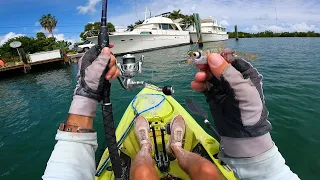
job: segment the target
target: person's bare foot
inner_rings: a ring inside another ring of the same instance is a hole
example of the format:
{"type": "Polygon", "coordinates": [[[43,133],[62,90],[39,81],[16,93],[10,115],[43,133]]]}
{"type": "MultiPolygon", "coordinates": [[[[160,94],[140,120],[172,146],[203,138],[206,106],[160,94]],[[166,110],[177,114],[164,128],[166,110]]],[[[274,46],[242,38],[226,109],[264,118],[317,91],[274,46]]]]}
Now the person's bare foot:
{"type": "Polygon", "coordinates": [[[147,148],[148,151],[151,152],[152,147],[150,139],[149,134],[150,129],[148,121],[143,117],[142,116],[138,116],[135,123],[135,128],[134,126],[136,136],[140,144],[141,149],[146,148],[147,148]]]}
{"type": "Polygon", "coordinates": [[[176,147],[180,147],[181,148],[183,144],[183,140],[185,132],[185,122],[182,116],[180,115],[179,115],[174,118],[173,119],[170,124],[171,133],[170,138],[167,145],[166,144],[167,151],[172,152],[172,148],[176,147]]]}

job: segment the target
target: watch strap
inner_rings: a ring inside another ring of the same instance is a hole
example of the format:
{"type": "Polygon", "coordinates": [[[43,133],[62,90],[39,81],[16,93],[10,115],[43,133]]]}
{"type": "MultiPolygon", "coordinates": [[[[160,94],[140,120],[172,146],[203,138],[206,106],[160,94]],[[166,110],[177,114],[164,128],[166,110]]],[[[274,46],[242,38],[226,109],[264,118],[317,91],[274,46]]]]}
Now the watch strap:
{"type": "Polygon", "coordinates": [[[63,123],[62,122],[59,126],[59,130],[62,131],[69,132],[84,133],[90,133],[97,132],[93,129],[88,128],[84,128],[77,126],[75,126],[67,125],[63,123]]]}

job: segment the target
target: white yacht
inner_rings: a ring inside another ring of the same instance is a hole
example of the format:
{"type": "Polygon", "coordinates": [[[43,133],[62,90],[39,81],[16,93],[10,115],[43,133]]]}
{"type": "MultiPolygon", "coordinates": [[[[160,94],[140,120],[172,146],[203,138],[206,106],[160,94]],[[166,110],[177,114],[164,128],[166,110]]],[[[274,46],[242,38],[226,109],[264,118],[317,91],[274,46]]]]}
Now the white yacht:
{"type": "MultiPolygon", "coordinates": [[[[205,19],[201,20],[201,31],[203,43],[204,42],[222,41],[228,39],[228,35],[226,31],[226,28],[218,24],[217,20],[216,20],[212,18],[207,18],[209,19],[205,19]]],[[[192,27],[189,27],[191,42],[195,43],[198,42],[197,34],[194,26],[190,26],[192,27]]]]}
{"type": "MultiPolygon", "coordinates": [[[[116,46],[112,50],[114,54],[120,54],[131,53],[150,50],[160,48],[182,45],[190,43],[190,38],[189,31],[184,31],[178,23],[174,23],[171,19],[161,16],[164,14],[158,16],[147,19],[141,24],[136,26],[132,31],[122,32],[112,32],[110,36],[110,42],[116,46]]],[[[99,43],[97,35],[92,37],[87,37],[87,40],[91,41],[95,44],[99,43]]]]}

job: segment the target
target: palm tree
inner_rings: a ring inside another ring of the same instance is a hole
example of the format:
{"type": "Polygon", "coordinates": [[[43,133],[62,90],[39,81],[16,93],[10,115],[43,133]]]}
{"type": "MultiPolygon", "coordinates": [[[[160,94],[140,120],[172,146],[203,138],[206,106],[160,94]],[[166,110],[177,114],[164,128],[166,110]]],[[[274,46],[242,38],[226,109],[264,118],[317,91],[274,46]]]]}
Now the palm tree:
{"type": "Polygon", "coordinates": [[[139,25],[143,23],[145,21],[141,20],[139,20],[135,22],[135,25],[139,25]]]}
{"type": "Polygon", "coordinates": [[[47,15],[42,15],[42,16],[39,21],[40,25],[52,35],[52,37],[54,37],[53,30],[54,30],[56,26],[58,21],[56,20],[55,16],[53,16],[50,14],[45,14],[47,15]]]}
{"type": "Polygon", "coordinates": [[[177,10],[173,10],[172,14],[171,12],[170,15],[167,17],[173,20],[181,18],[184,18],[184,15],[179,12],[181,12],[180,8],[179,10],[175,11],[177,10]]]}
{"type": "Polygon", "coordinates": [[[186,15],[183,19],[182,23],[183,23],[187,25],[191,25],[195,23],[195,21],[193,15],[186,15]]]}
{"type": "Polygon", "coordinates": [[[134,29],[135,25],[130,24],[132,25],[127,26],[127,31],[132,31],[134,29]]]}

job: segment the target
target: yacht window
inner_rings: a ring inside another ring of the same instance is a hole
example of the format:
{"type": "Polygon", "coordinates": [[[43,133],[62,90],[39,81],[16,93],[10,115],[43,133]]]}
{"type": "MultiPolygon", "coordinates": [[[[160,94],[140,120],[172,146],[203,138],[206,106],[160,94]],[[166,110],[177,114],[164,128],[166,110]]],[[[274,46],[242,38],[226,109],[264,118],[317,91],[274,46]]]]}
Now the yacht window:
{"type": "Polygon", "coordinates": [[[152,34],[152,32],[146,32],[144,31],[139,34],[152,34]]]}
{"type": "Polygon", "coordinates": [[[174,26],[173,28],[174,25],[173,24],[169,24],[169,29],[171,30],[175,30],[174,26]]]}
{"type": "Polygon", "coordinates": [[[169,24],[162,24],[162,29],[164,30],[168,30],[169,28],[169,24]]]}

